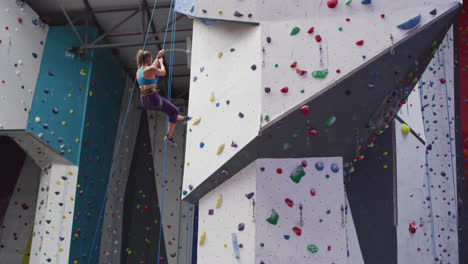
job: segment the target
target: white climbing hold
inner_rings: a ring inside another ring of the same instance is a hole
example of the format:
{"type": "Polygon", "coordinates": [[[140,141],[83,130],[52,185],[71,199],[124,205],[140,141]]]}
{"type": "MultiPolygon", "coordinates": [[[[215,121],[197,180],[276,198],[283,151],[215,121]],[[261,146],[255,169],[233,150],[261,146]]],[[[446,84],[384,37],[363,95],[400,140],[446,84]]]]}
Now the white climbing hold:
{"type": "Polygon", "coordinates": [[[24,100],[20,100],[20,103],[23,104],[25,103],[24,100]]]}
{"type": "Polygon", "coordinates": [[[20,75],[20,71],[18,69],[16,72],[17,77],[18,76],[20,75]]]}
{"type": "Polygon", "coordinates": [[[33,92],[31,88],[30,90],[29,88],[28,93],[32,94],[33,92]]]}
{"type": "Polygon", "coordinates": [[[43,137],[43,133],[41,133],[37,135],[39,136],[37,137],[42,138],[43,137]]]}
{"type": "Polygon", "coordinates": [[[18,59],[18,65],[22,65],[23,63],[24,62],[20,59],[19,61],[18,59]]]}
{"type": "Polygon", "coordinates": [[[38,123],[41,121],[40,117],[36,116],[38,117],[35,117],[35,122],[38,123]]]}

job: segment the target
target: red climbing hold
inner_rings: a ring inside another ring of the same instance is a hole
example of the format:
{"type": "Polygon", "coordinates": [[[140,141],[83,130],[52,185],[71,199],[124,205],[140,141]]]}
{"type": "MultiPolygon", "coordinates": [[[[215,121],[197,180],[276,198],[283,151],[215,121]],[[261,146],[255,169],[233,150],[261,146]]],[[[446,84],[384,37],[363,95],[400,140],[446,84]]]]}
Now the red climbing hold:
{"type": "Polygon", "coordinates": [[[277,171],[278,174],[282,174],[282,169],[280,168],[278,168],[277,171]]]}
{"type": "Polygon", "coordinates": [[[385,18],[385,14],[381,14],[381,18],[384,19],[385,18]]]}
{"type": "Polygon", "coordinates": [[[409,231],[411,234],[415,234],[417,229],[418,225],[415,221],[412,221],[409,225],[409,231]]]}
{"type": "Polygon", "coordinates": [[[305,105],[301,107],[300,112],[305,115],[308,115],[309,113],[309,106],[307,105],[305,105]]]}
{"type": "Polygon", "coordinates": [[[295,68],[297,65],[297,61],[293,62],[290,66],[291,68],[295,68]]]}
{"type": "Polygon", "coordinates": [[[21,23],[23,22],[23,19],[22,18],[18,18],[18,22],[21,23]]]}
{"type": "Polygon", "coordinates": [[[337,6],[338,2],[338,0],[328,0],[327,3],[328,7],[331,8],[335,8],[337,6]]]}
{"type": "Polygon", "coordinates": [[[358,42],[357,40],[356,45],[361,46],[364,44],[364,41],[362,40],[359,41],[358,42]]]}
{"type": "Polygon", "coordinates": [[[296,227],[294,227],[293,230],[296,234],[297,236],[301,236],[302,232],[302,230],[300,228],[296,227]]]}
{"type": "Polygon", "coordinates": [[[311,196],[315,196],[316,194],[316,190],[315,189],[311,189],[310,192],[311,196]]]}
{"type": "Polygon", "coordinates": [[[446,80],[442,78],[439,80],[441,84],[445,84],[446,82],[446,80]]]}
{"type": "Polygon", "coordinates": [[[314,136],[317,135],[317,131],[315,130],[309,130],[308,133],[310,136],[314,136]]]}
{"type": "Polygon", "coordinates": [[[288,206],[292,208],[294,204],[294,202],[288,198],[287,199],[286,197],[285,202],[288,206]]]}
{"type": "Polygon", "coordinates": [[[287,93],[288,91],[288,87],[285,87],[281,89],[282,94],[283,93],[287,93]]]}
{"type": "Polygon", "coordinates": [[[307,32],[310,34],[312,34],[314,31],[314,27],[311,27],[307,32]]]}
{"type": "Polygon", "coordinates": [[[337,68],[336,73],[341,73],[341,71],[342,70],[338,69],[337,68]]]}
{"type": "Polygon", "coordinates": [[[307,167],[307,160],[306,162],[305,160],[301,162],[302,167],[305,168],[307,167]]]}
{"type": "Polygon", "coordinates": [[[321,42],[322,39],[320,35],[316,35],[315,38],[315,39],[317,42],[321,42]]]}
{"type": "Polygon", "coordinates": [[[346,22],[350,22],[350,18],[346,18],[346,22]]]}

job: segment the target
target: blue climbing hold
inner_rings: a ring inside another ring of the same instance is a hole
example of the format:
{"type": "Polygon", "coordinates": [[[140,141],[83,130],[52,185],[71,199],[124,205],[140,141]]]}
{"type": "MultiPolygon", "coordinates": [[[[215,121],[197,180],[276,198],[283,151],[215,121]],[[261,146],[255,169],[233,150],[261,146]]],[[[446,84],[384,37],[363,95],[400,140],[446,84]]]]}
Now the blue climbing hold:
{"type": "Polygon", "coordinates": [[[361,4],[366,5],[367,5],[372,3],[372,0],[362,0],[361,3],[361,4]]]}
{"type": "Polygon", "coordinates": [[[193,186],[191,185],[189,185],[189,190],[193,190],[193,186]]]}
{"type": "Polygon", "coordinates": [[[284,238],[287,240],[291,239],[290,238],[290,236],[288,235],[284,235],[284,238]]]}
{"type": "Polygon", "coordinates": [[[333,163],[330,168],[331,168],[332,172],[337,173],[338,172],[340,168],[339,167],[336,163],[333,163]]]}
{"type": "Polygon", "coordinates": [[[200,148],[203,148],[205,145],[203,142],[200,142],[200,148]]]}
{"type": "Polygon", "coordinates": [[[324,163],[320,161],[320,162],[315,163],[315,167],[318,171],[322,171],[324,168],[324,163]]]}
{"type": "Polygon", "coordinates": [[[415,17],[397,26],[399,29],[408,30],[409,30],[415,27],[420,23],[421,19],[421,14],[420,14],[415,17]]]}
{"type": "Polygon", "coordinates": [[[185,190],[184,189],[182,193],[184,196],[187,195],[188,192],[185,190]]]}

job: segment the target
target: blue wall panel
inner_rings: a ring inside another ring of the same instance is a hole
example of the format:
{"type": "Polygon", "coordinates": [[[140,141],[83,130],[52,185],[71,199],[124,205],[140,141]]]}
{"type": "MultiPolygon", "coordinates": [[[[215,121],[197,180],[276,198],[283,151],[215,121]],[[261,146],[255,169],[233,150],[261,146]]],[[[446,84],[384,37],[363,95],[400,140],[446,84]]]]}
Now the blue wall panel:
{"type": "MultiPolygon", "coordinates": [[[[73,164],[78,164],[79,155],[81,146],[85,108],[88,92],[88,86],[92,64],[93,52],[82,58],[78,58],[75,54],[68,52],[67,48],[80,45],[79,41],[75,36],[70,27],[50,27],[47,37],[34,96],[28,120],[27,130],[36,136],[40,136],[43,141],[62,154],[73,164]],[[40,121],[36,122],[37,117],[40,121]]],[[[90,40],[96,37],[98,31],[94,28],[89,29],[90,40]]],[[[78,31],[83,34],[85,28],[77,27],[78,31]]]]}
{"type": "Polygon", "coordinates": [[[196,14],[196,9],[198,1],[199,0],[176,0],[175,8],[176,12],[191,16],[195,16],[196,14]]]}
{"type": "MultiPolygon", "coordinates": [[[[75,202],[75,213],[73,227],[73,233],[79,228],[81,231],[79,235],[72,243],[70,253],[70,264],[79,259],[79,263],[88,263],[88,259],[103,200],[112,163],[115,138],[119,136],[118,125],[126,76],[117,59],[113,57],[110,50],[105,50],[97,50],[93,59],[93,66],[90,78],[82,147],[81,151],[78,181],[79,186],[75,202]]],[[[90,263],[98,263],[100,248],[102,221],[101,221],[95,241],[96,241],[90,263]]]]}

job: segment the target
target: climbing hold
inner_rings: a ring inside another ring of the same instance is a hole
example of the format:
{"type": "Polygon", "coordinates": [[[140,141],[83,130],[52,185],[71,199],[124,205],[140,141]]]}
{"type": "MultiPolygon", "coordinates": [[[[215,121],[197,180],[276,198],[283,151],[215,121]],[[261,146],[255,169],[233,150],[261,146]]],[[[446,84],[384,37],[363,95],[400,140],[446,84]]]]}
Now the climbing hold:
{"type": "Polygon", "coordinates": [[[288,198],[287,199],[286,197],[285,202],[288,206],[292,208],[294,204],[294,202],[288,198]]]}
{"type": "Polygon", "coordinates": [[[40,117],[35,117],[35,122],[38,123],[41,121],[40,117]]]}
{"type": "Polygon", "coordinates": [[[214,215],[214,209],[209,209],[208,212],[209,215],[214,215]]]}
{"type": "Polygon", "coordinates": [[[200,142],[200,148],[203,148],[205,146],[204,142],[200,142]]]}
{"type": "Polygon", "coordinates": [[[365,43],[364,42],[363,40],[360,40],[356,42],[356,45],[361,46],[365,43]]]}
{"type": "Polygon", "coordinates": [[[232,140],[231,147],[236,148],[238,147],[237,143],[236,143],[233,141],[232,140]]]}
{"type": "Polygon", "coordinates": [[[232,240],[234,253],[234,257],[237,259],[239,259],[240,255],[239,257],[239,252],[237,238],[235,233],[232,233],[232,240]]]}
{"type": "Polygon", "coordinates": [[[307,161],[305,160],[301,162],[301,166],[304,168],[308,167],[307,166],[307,161]]]}
{"type": "Polygon", "coordinates": [[[290,35],[292,36],[298,34],[300,32],[300,28],[299,27],[295,27],[291,30],[290,35]]]}
{"type": "Polygon", "coordinates": [[[229,175],[229,172],[225,170],[223,170],[218,174],[221,176],[225,177],[229,175]]]}
{"type": "Polygon", "coordinates": [[[300,112],[305,115],[308,115],[309,113],[309,106],[307,105],[305,105],[301,107],[300,112]]]}
{"type": "Polygon", "coordinates": [[[240,112],[239,112],[238,116],[241,118],[245,117],[244,116],[244,114],[240,112]]]}
{"type": "Polygon", "coordinates": [[[217,58],[221,58],[223,54],[222,52],[219,52],[217,56],[219,57],[217,58]]]}
{"type": "Polygon", "coordinates": [[[367,5],[372,3],[372,0],[362,0],[361,3],[361,4],[366,5],[367,5]]]}
{"type": "Polygon", "coordinates": [[[328,69],[325,69],[321,70],[317,70],[312,72],[312,76],[315,78],[321,78],[321,79],[325,78],[328,74],[328,69]]]}
{"type": "Polygon", "coordinates": [[[39,56],[35,53],[32,53],[32,55],[35,59],[36,58],[39,56]]]}
{"type": "Polygon", "coordinates": [[[339,167],[336,163],[333,163],[330,168],[332,171],[332,172],[337,173],[338,172],[340,168],[339,167]]]}
{"type": "Polygon", "coordinates": [[[223,144],[219,145],[217,151],[217,155],[220,155],[223,151],[225,146],[224,142],[223,144]]]}
{"type": "Polygon", "coordinates": [[[421,13],[413,18],[397,26],[400,29],[405,30],[409,30],[415,27],[420,23],[421,19],[421,13]]]}
{"type": "Polygon", "coordinates": [[[351,4],[352,0],[348,0],[344,3],[347,5],[351,4]]]}
{"type": "Polygon", "coordinates": [[[222,15],[221,14],[224,12],[222,10],[218,10],[218,14],[222,15]]]}
{"type": "Polygon", "coordinates": [[[310,244],[307,246],[307,250],[313,254],[317,253],[319,250],[319,249],[316,245],[312,244],[310,244]]]}
{"type": "Polygon", "coordinates": [[[322,39],[320,35],[316,35],[315,38],[315,39],[317,42],[321,42],[322,39]]]}
{"type": "Polygon", "coordinates": [[[203,245],[206,235],[206,232],[202,232],[202,235],[201,233],[199,244],[200,246],[203,245]]]}
{"type": "Polygon", "coordinates": [[[315,167],[318,171],[322,171],[324,168],[324,163],[320,161],[315,163],[315,167]]]}
{"type": "Polygon", "coordinates": [[[272,208],[272,212],[269,218],[266,219],[267,222],[273,225],[276,225],[278,222],[279,216],[275,210],[273,209],[272,208]]]}
{"type": "Polygon", "coordinates": [[[272,40],[271,37],[267,37],[266,39],[267,43],[271,43],[272,40]]]}
{"type": "Polygon", "coordinates": [[[290,238],[290,236],[288,235],[284,235],[284,238],[287,240],[291,239],[290,238]]]}
{"type": "Polygon", "coordinates": [[[279,168],[276,170],[277,174],[282,174],[282,170],[283,169],[279,168]]]}
{"type": "Polygon", "coordinates": [[[211,91],[210,96],[209,98],[210,102],[214,102],[215,98],[214,96],[214,92],[212,92],[211,91]]]}
{"type": "Polygon", "coordinates": [[[437,13],[437,9],[434,9],[430,11],[431,16],[432,15],[436,15],[437,13]]]}
{"type": "Polygon", "coordinates": [[[312,34],[314,31],[314,27],[311,27],[307,32],[310,34],[312,34]]]}
{"type": "Polygon", "coordinates": [[[335,8],[337,5],[338,4],[338,0],[328,0],[327,2],[327,6],[330,8],[335,8]]]}
{"type": "Polygon", "coordinates": [[[220,208],[222,198],[222,194],[220,194],[217,199],[215,208],[217,209],[220,208]]]}
{"type": "Polygon", "coordinates": [[[314,136],[317,135],[317,131],[315,130],[309,130],[308,133],[310,136],[314,136]]]}
{"type": "Polygon", "coordinates": [[[333,125],[336,121],[336,116],[332,115],[334,116],[329,117],[329,119],[327,119],[326,124],[327,127],[329,127],[333,125]]]}
{"type": "Polygon", "coordinates": [[[297,65],[297,61],[293,62],[290,66],[291,68],[295,68],[297,65]]]}
{"type": "Polygon", "coordinates": [[[199,124],[202,118],[203,117],[196,117],[193,121],[192,125],[194,126],[199,124]]]}
{"type": "Polygon", "coordinates": [[[266,93],[270,93],[271,89],[270,87],[265,87],[264,89],[266,93]]]}
{"type": "Polygon", "coordinates": [[[412,221],[409,225],[409,231],[411,234],[415,234],[418,226],[419,225],[415,222],[417,221],[412,221]]]}
{"type": "Polygon", "coordinates": [[[385,18],[385,14],[382,14],[380,15],[383,20],[385,18]]]}
{"type": "Polygon", "coordinates": [[[235,11],[233,15],[237,17],[242,17],[243,15],[243,14],[237,11],[235,11]]]}
{"type": "Polygon", "coordinates": [[[84,69],[81,69],[80,74],[83,76],[87,75],[86,74],[84,69]]]}
{"type": "Polygon", "coordinates": [[[256,65],[252,65],[251,68],[251,69],[255,71],[257,67],[256,65]]]}
{"type": "Polygon", "coordinates": [[[244,223],[240,223],[238,226],[238,230],[241,231],[243,231],[245,228],[245,224],[244,223]]]}
{"type": "Polygon", "coordinates": [[[404,134],[408,134],[410,131],[410,127],[408,125],[404,124],[401,125],[401,130],[404,134]]]}
{"type": "Polygon", "coordinates": [[[245,195],[247,199],[251,199],[254,195],[254,192],[250,192],[252,193],[245,194],[245,195]]]}
{"type": "Polygon", "coordinates": [[[53,108],[52,111],[54,114],[58,114],[58,112],[59,112],[57,108],[53,108]]]}
{"type": "Polygon", "coordinates": [[[292,172],[290,176],[291,180],[297,184],[301,181],[302,177],[306,176],[305,175],[305,172],[302,165],[298,166],[292,171],[292,172]]]}
{"type": "Polygon", "coordinates": [[[285,87],[281,89],[282,94],[283,93],[287,93],[288,91],[288,87],[285,87]]]}
{"type": "Polygon", "coordinates": [[[310,192],[311,196],[315,196],[316,194],[316,190],[315,189],[311,189],[310,192]]]}
{"type": "Polygon", "coordinates": [[[299,228],[295,226],[294,228],[293,226],[293,230],[294,232],[297,236],[301,236],[302,232],[303,231],[299,228]]]}

